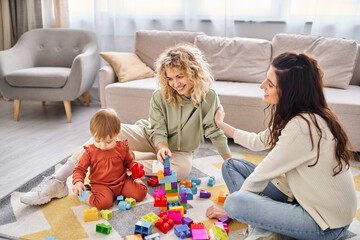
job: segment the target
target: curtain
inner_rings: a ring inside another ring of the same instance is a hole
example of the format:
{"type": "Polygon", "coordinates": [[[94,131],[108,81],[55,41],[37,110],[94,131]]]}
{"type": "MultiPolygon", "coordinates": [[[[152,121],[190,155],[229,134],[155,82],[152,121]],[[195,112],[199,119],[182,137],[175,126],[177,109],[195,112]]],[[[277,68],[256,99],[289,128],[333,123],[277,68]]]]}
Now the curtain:
{"type": "Polygon", "coordinates": [[[12,47],[22,34],[30,30],[38,28],[61,27],[69,27],[69,17],[68,0],[0,0],[0,50],[4,50],[12,47]]]}
{"type": "Polygon", "coordinates": [[[0,0],[0,47],[0,51],[2,50],[9,49],[14,43],[14,36],[11,19],[10,12],[10,8],[9,1],[11,0],[0,0]]]}
{"type": "Polygon", "coordinates": [[[200,31],[210,35],[229,37],[253,37],[271,40],[276,33],[291,33],[341,37],[354,39],[360,42],[360,0],[246,0],[120,0],[69,0],[70,27],[87,29],[96,32],[98,37],[101,51],[132,51],[134,47],[135,32],[140,29],[200,31]]]}

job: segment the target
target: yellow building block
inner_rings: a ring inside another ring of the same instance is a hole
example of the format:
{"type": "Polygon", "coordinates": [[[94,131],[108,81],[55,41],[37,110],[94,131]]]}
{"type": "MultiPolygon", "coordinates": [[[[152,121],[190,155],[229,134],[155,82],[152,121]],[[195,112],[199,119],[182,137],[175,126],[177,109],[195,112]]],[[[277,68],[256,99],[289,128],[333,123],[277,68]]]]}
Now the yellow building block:
{"type": "Polygon", "coordinates": [[[108,210],[101,210],[100,213],[102,217],[103,218],[107,220],[111,219],[112,217],[112,211],[108,210]]]}
{"type": "Polygon", "coordinates": [[[141,220],[143,220],[147,222],[152,222],[152,229],[155,225],[155,224],[159,218],[157,215],[151,212],[151,213],[148,214],[143,216],[142,218],[141,216],[141,220]]]}
{"type": "Polygon", "coordinates": [[[136,206],[136,200],[133,198],[125,198],[125,201],[130,204],[131,204],[131,208],[132,207],[136,206]]]}
{"type": "Polygon", "coordinates": [[[92,209],[88,208],[84,209],[84,220],[85,222],[94,221],[98,220],[98,215],[97,208],[95,207],[90,208],[92,209]]]}

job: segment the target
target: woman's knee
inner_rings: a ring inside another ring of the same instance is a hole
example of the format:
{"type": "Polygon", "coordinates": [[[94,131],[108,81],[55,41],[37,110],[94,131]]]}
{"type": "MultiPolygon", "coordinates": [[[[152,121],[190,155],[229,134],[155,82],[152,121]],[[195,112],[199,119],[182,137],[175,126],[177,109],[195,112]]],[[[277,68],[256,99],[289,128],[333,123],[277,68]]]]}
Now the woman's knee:
{"type": "Polygon", "coordinates": [[[234,192],[226,198],[224,205],[224,208],[227,214],[230,218],[237,219],[237,220],[242,216],[246,216],[249,208],[247,207],[249,203],[249,202],[253,201],[251,199],[251,194],[253,194],[254,193],[246,192],[234,192]]]}

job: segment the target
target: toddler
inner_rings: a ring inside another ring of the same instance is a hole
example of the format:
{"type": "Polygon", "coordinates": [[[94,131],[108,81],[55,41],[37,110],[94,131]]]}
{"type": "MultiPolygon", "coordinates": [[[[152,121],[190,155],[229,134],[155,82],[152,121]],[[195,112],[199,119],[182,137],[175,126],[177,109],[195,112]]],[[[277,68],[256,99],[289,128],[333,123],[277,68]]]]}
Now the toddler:
{"type": "Polygon", "coordinates": [[[135,181],[127,175],[127,169],[131,169],[136,163],[130,152],[127,140],[121,141],[117,141],[117,137],[120,133],[121,123],[115,111],[111,109],[101,109],[95,113],[90,122],[90,130],[93,137],[93,144],[84,147],[85,151],[73,172],[73,192],[81,197],[81,191],[86,189],[84,185],[84,180],[89,166],[90,172],[89,178],[92,190],[88,192],[89,198],[84,201],[87,204],[98,209],[107,209],[111,207],[116,197],[120,195],[133,198],[137,201],[141,201],[146,197],[147,191],[146,185],[140,181],[135,181]]]}

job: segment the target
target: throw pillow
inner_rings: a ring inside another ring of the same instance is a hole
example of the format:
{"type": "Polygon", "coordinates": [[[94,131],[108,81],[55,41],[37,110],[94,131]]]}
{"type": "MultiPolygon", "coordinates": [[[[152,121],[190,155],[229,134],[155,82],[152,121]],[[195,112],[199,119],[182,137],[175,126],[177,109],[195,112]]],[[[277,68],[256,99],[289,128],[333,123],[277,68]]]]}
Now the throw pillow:
{"type": "Polygon", "coordinates": [[[154,71],[144,64],[140,59],[135,53],[119,52],[99,52],[100,56],[111,65],[117,77],[119,82],[125,82],[140,79],[149,78],[154,76],[154,71]]]}
{"type": "Polygon", "coordinates": [[[357,57],[357,45],[356,41],[346,39],[305,35],[291,34],[276,34],[272,40],[273,52],[272,59],[281,53],[289,51],[306,53],[314,57],[318,62],[324,73],[323,81],[325,86],[330,87],[345,89],[347,88],[352,77],[355,66],[355,62],[357,57]]]}
{"type": "Polygon", "coordinates": [[[267,40],[248,38],[232,37],[234,38],[208,36],[204,35],[200,35],[195,38],[195,44],[204,54],[209,64],[215,79],[219,80],[236,81],[252,83],[261,83],[266,77],[267,70],[270,64],[271,56],[271,42],[267,40]]]}

